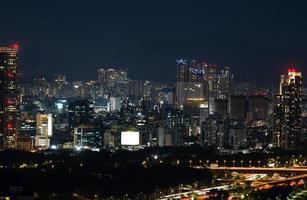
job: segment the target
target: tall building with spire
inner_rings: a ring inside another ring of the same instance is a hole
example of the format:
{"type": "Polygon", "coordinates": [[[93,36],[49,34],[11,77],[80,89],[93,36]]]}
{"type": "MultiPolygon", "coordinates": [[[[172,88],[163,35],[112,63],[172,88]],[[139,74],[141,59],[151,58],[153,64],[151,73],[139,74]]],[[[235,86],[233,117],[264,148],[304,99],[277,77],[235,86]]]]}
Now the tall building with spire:
{"type": "Polygon", "coordinates": [[[0,47],[0,149],[17,149],[18,124],[18,107],[19,97],[17,89],[17,63],[18,45],[11,45],[4,47],[0,47]]]}
{"type": "Polygon", "coordinates": [[[275,95],[274,102],[274,146],[289,149],[297,148],[297,147],[302,129],[302,74],[294,69],[289,69],[287,74],[281,75],[280,78],[279,92],[275,95]]]}

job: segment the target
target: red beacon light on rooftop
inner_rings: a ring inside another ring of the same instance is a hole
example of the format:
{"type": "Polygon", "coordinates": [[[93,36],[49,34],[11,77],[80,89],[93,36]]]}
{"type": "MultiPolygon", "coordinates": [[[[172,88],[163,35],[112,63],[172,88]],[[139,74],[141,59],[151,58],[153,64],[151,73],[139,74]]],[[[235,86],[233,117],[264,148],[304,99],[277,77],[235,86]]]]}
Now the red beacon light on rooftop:
{"type": "Polygon", "coordinates": [[[296,69],[292,68],[289,68],[288,70],[289,74],[291,72],[296,72],[296,69]]]}
{"type": "Polygon", "coordinates": [[[20,48],[19,47],[19,44],[11,44],[10,47],[16,49],[20,48]]]}

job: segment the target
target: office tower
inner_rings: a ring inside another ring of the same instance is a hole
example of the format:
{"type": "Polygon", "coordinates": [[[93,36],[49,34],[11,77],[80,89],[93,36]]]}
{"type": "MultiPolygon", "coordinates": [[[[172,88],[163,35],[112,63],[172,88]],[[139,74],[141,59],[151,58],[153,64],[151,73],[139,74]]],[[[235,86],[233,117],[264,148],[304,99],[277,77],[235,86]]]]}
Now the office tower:
{"type": "Polygon", "coordinates": [[[229,67],[225,67],[221,69],[212,70],[212,66],[211,68],[210,66],[211,70],[207,70],[210,72],[214,72],[213,77],[212,79],[212,74],[208,73],[209,77],[206,79],[209,79],[209,96],[214,98],[215,99],[229,99],[229,97],[233,92],[233,76],[230,71],[230,69],[229,67]]]}
{"type": "Polygon", "coordinates": [[[269,116],[270,101],[268,97],[264,95],[250,95],[248,99],[248,121],[252,121],[257,120],[267,121],[269,116]]]}
{"type": "Polygon", "coordinates": [[[41,100],[45,100],[46,98],[51,96],[51,92],[49,83],[47,82],[46,78],[35,78],[32,83],[30,90],[31,94],[31,96],[34,96],[41,100]]]}
{"type": "Polygon", "coordinates": [[[83,97],[84,97],[84,84],[80,81],[76,81],[72,83],[72,88],[73,88],[72,92],[72,96],[75,97],[80,97],[78,98],[83,97]]]}
{"type": "Polygon", "coordinates": [[[216,149],[220,150],[224,149],[227,144],[227,142],[225,139],[225,135],[227,132],[227,125],[220,115],[212,114],[214,115],[209,115],[209,116],[206,120],[201,123],[201,142],[202,146],[213,147],[218,148],[216,149]]]}
{"type": "Polygon", "coordinates": [[[199,113],[199,124],[201,127],[201,123],[205,121],[208,117],[209,115],[209,111],[208,102],[204,102],[204,103],[199,105],[199,110],[200,108],[199,113]]]}
{"type": "Polygon", "coordinates": [[[207,74],[206,75],[206,81],[208,85],[207,90],[207,96],[209,103],[209,110],[211,114],[217,111],[214,109],[217,108],[215,105],[217,99],[229,99],[230,95],[234,94],[233,93],[233,76],[230,71],[230,67],[218,68],[215,66],[207,66],[206,69],[207,74]]]}
{"type": "Polygon", "coordinates": [[[94,110],[93,103],[91,100],[85,99],[79,99],[77,100],[76,100],[69,102],[69,122],[71,129],[80,125],[89,124],[91,123],[94,118],[94,110]]]}
{"type": "Polygon", "coordinates": [[[25,151],[33,151],[34,149],[34,139],[30,137],[26,136],[18,136],[18,150],[25,151]]]}
{"type": "Polygon", "coordinates": [[[97,150],[101,148],[102,148],[102,136],[101,132],[98,127],[90,125],[81,125],[74,128],[74,144],[77,149],[86,149],[97,150]]]}
{"type": "Polygon", "coordinates": [[[37,114],[36,117],[36,129],[35,142],[35,146],[40,149],[45,149],[50,148],[50,138],[52,135],[53,124],[52,121],[52,115],[50,114],[37,114]]]}
{"type": "Polygon", "coordinates": [[[18,45],[13,45],[6,47],[0,47],[0,149],[17,149],[18,125],[18,103],[19,101],[17,87],[17,63],[18,45]]]}
{"type": "Polygon", "coordinates": [[[216,99],[214,105],[214,112],[219,115],[220,115],[222,119],[226,119],[229,118],[229,100],[227,99],[216,99]]]}
{"type": "Polygon", "coordinates": [[[165,128],[166,127],[160,126],[158,128],[158,146],[162,146],[161,147],[165,146],[165,131],[166,133],[165,128]]]}
{"type": "Polygon", "coordinates": [[[181,109],[183,109],[184,105],[190,97],[191,98],[204,98],[205,96],[205,88],[204,75],[205,71],[204,70],[204,66],[201,64],[196,63],[196,61],[191,61],[191,63],[188,63],[187,60],[182,59],[178,59],[180,60],[177,60],[177,83],[176,87],[177,107],[181,109]]]}
{"type": "Polygon", "coordinates": [[[232,149],[236,149],[245,148],[247,144],[247,134],[246,127],[244,121],[241,121],[231,120],[229,124],[229,132],[228,143],[229,145],[232,149]]]}
{"type": "Polygon", "coordinates": [[[148,98],[150,95],[150,91],[152,87],[152,83],[150,81],[140,80],[132,80],[131,82],[130,80],[129,93],[130,95],[135,98],[136,101],[142,98],[148,98]]]}
{"type": "Polygon", "coordinates": [[[164,88],[159,91],[157,96],[158,96],[157,102],[160,103],[161,108],[163,106],[170,106],[174,105],[174,102],[175,88],[171,87],[166,87],[168,88],[164,88]]]}
{"type": "Polygon", "coordinates": [[[113,134],[111,130],[107,129],[109,130],[106,130],[103,134],[103,145],[104,149],[108,149],[115,148],[116,142],[116,137],[114,135],[116,134],[113,134]]]}
{"type": "Polygon", "coordinates": [[[302,129],[302,74],[293,69],[289,69],[287,74],[281,75],[280,78],[279,92],[275,95],[274,104],[274,144],[276,147],[280,147],[288,149],[297,148],[297,147],[302,129]]]}
{"type": "Polygon", "coordinates": [[[230,119],[241,121],[242,121],[246,120],[247,114],[248,104],[247,97],[243,95],[234,95],[230,96],[229,104],[230,114],[230,119]]]}
{"type": "Polygon", "coordinates": [[[68,82],[66,80],[66,76],[64,75],[57,75],[57,76],[54,80],[52,84],[51,91],[53,97],[58,97],[63,98],[68,96],[67,85],[68,87],[68,82]]]}
{"type": "Polygon", "coordinates": [[[123,68],[109,68],[107,69],[99,69],[98,72],[98,82],[102,84],[103,87],[105,92],[112,95],[123,96],[123,97],[127,95],[128,94],[129,86],[128,70],[123,68]]]}
{"type": "Polygon", "coordinates": [[[190,82],[203,82],[205,79],[205,68],[207,65],[208,64],[197,62],[196,60],[192,60],[190,63],[189,72],[189,77],[188,77],[190,82]]]}
{"type": "Polygon", "coordinates": [[[110,87],[114,86],[116,82],[121,81],[126,81],[128,78],[128,71],[127,69],[119,68],[104,68],[98,70],[98,82],[100,82],[104,84],[108,87],[110,87]]]}
{"type": "Polygon", "coordinates": [[[204,99],[204,83],[188,82],[177,82],[176,92],[177,100],[177,107],[181,109],[183,109],[185,104],[187,103],[188,99],[194,98],[195,99],[199,98],[200,99],[204,99]]]}
{"type": "Polygon", "coordinates": [[[183,59],[178,59],[177,62],[177,82],[188,82],[189,78],[189,69],[188,65],[187,60],[183,59]]]}
{"type": "Polygon", "coordinates": [[[167,131],[167,132],[171,134],[171,141],[174,146],[180,146],[184,143],[183,142],[184,137],[188,135],[189,130],[190,120],[189,118],[182,110],[178,109],[171,108],[167,108],[165,111],[165,115],[164,118],[167,131]]]}
{"type": "Polygon", "coordinates": [[[108,106],[107,111],[110,112],[119,111],[121,107],[121,101],[120,97],[113,97],[113,96],[109,98],[108,106]]]}
{"type": "Polygon", "coordinates": [[[233,92],[233,75],[232,75],[229,67],[225,67],[221,68],[216,65],[204,63],[193,60],[189,62],[184,59],[178,59],[177,62],[177,86],[176,90],[177,100],[177,108],[183,109],[184,105],[188,98],[203,98],[208,101],[209,111],[211,114],[215,112],[214,109],[214,104],[216,99],[229,99],[229,97],[233,92]]]}

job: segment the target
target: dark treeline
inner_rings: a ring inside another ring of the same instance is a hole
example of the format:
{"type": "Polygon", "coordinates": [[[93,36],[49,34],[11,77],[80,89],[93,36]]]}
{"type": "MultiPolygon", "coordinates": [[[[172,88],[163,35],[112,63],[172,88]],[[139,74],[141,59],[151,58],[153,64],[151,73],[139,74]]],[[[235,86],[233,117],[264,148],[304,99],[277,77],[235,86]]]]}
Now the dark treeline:
{"type": "Polygon", "coordinates": [[[159,190],[165,190],[183,184],[188,184],[197,182],[201,184],[210,184],[212,180],[212,175],[210,171],[206,169],[199,169],[191,168],[190,165],[194,165],[219,162],[223,165],[223,161],[230,165],[235,161],[238,165],[244,161],[243,165],[249,165],[251,160],[253,165],[260,161],[264,165],[269,158],[274,158],[287,159],[293,156],[300,156],[306,159],[307,151],[286,151],[276,150],[266,153],[257,153],[226,155],[217,155],[214,150],[204,149],[197,147],[180,148],[168,147],[164,148],[150,148],[133,152],[121,150],[116,152],[104,151],[99,152],[83,151],[54,151],[36,152],[4,151],[0,152],[0,192],[7,193],[12,186],[21,186],[24,191],[33,192],[39,192],[40,195],[47,194],[53,194],[70,195],[74,193],[82,194],[88,197],[95,194],[102,196],[119,196],[127,194],[131,195],[143,193],[149,194],[159,190]]]}

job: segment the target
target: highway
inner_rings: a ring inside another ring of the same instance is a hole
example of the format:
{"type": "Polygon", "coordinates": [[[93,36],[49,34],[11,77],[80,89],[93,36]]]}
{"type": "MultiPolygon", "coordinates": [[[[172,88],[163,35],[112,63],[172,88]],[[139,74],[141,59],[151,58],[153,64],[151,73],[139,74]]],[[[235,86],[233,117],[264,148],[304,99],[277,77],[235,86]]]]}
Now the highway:
{"type": "Polygon", "coordinates": [[[298,180],[302,180],[307,178],[307,174],[302,175],[296,176],[291,177],[278,180],[276,180],[269,182],[257,184],[252,186],[253,187],[257,188],[261,188],[263,186],[270,185],[274,185],[282,183],[294,181],[298,180]]]}
{"type": "Polygon", "coordinates": [[[232,171],[248,173],[257,173],[255,172],[264,173],[271,173],[280,172],[297,173],[301,173],[306,174],[307,172],[307,168],[288,168],[280,167],[276,168],[264,167],[209,167],[210,170],[215,171],[232,171]]]}
{"type": "MultiPolygon", "coordinates": [[[[279,168],[261,167],[209,167],[209,169],[216,172],[221,171],[232,171],[244,173],[291,173],[301,174],[301,175],[289,177],[290,178],[284,178],[276,180],[259,180],[258,184],[250,185],[254,188],[260,189],[264,189],[270,186],[284,183],[288,183],[294,181],[298,181],[302,180],[307,179],[307,167],[296,168],[290,167],[292,168],[277,167],[279,168]]],[[[232,188],[231,184],[227,184],[227,185],[218,186],[199,190],[194,190],[183,192],[167,195],[161,198],[160,200],[176,199],[180,199],[184,197],[190,197],[193,195],[205,195],[211,190],[217,189],[218,190],[228,190],[232,188]]],[[[249,181],[247,182],[252,182],[255,180],[246,180],[242,182],[244,182],[249,181]]],[[[229,183],[233,182],[233,180],[228,180],[229,183]]]]}
{"type": "Polygon", "coordinates": [[[179,198],[186,196],[187,198],[187,196],[195,194],[200,195],[207,195],[205,194],[211,190],[217,189],[218,190],[222,190],[220,189],[226,190],[230,189],[230,185],[222,185],[224,186],[219,186],[208,188],[203,189],[199,190],[196,190],[184,192],[168,195],[167,195],[160,199],[160,200],[177,199],[181,199],[179,198]]]}

